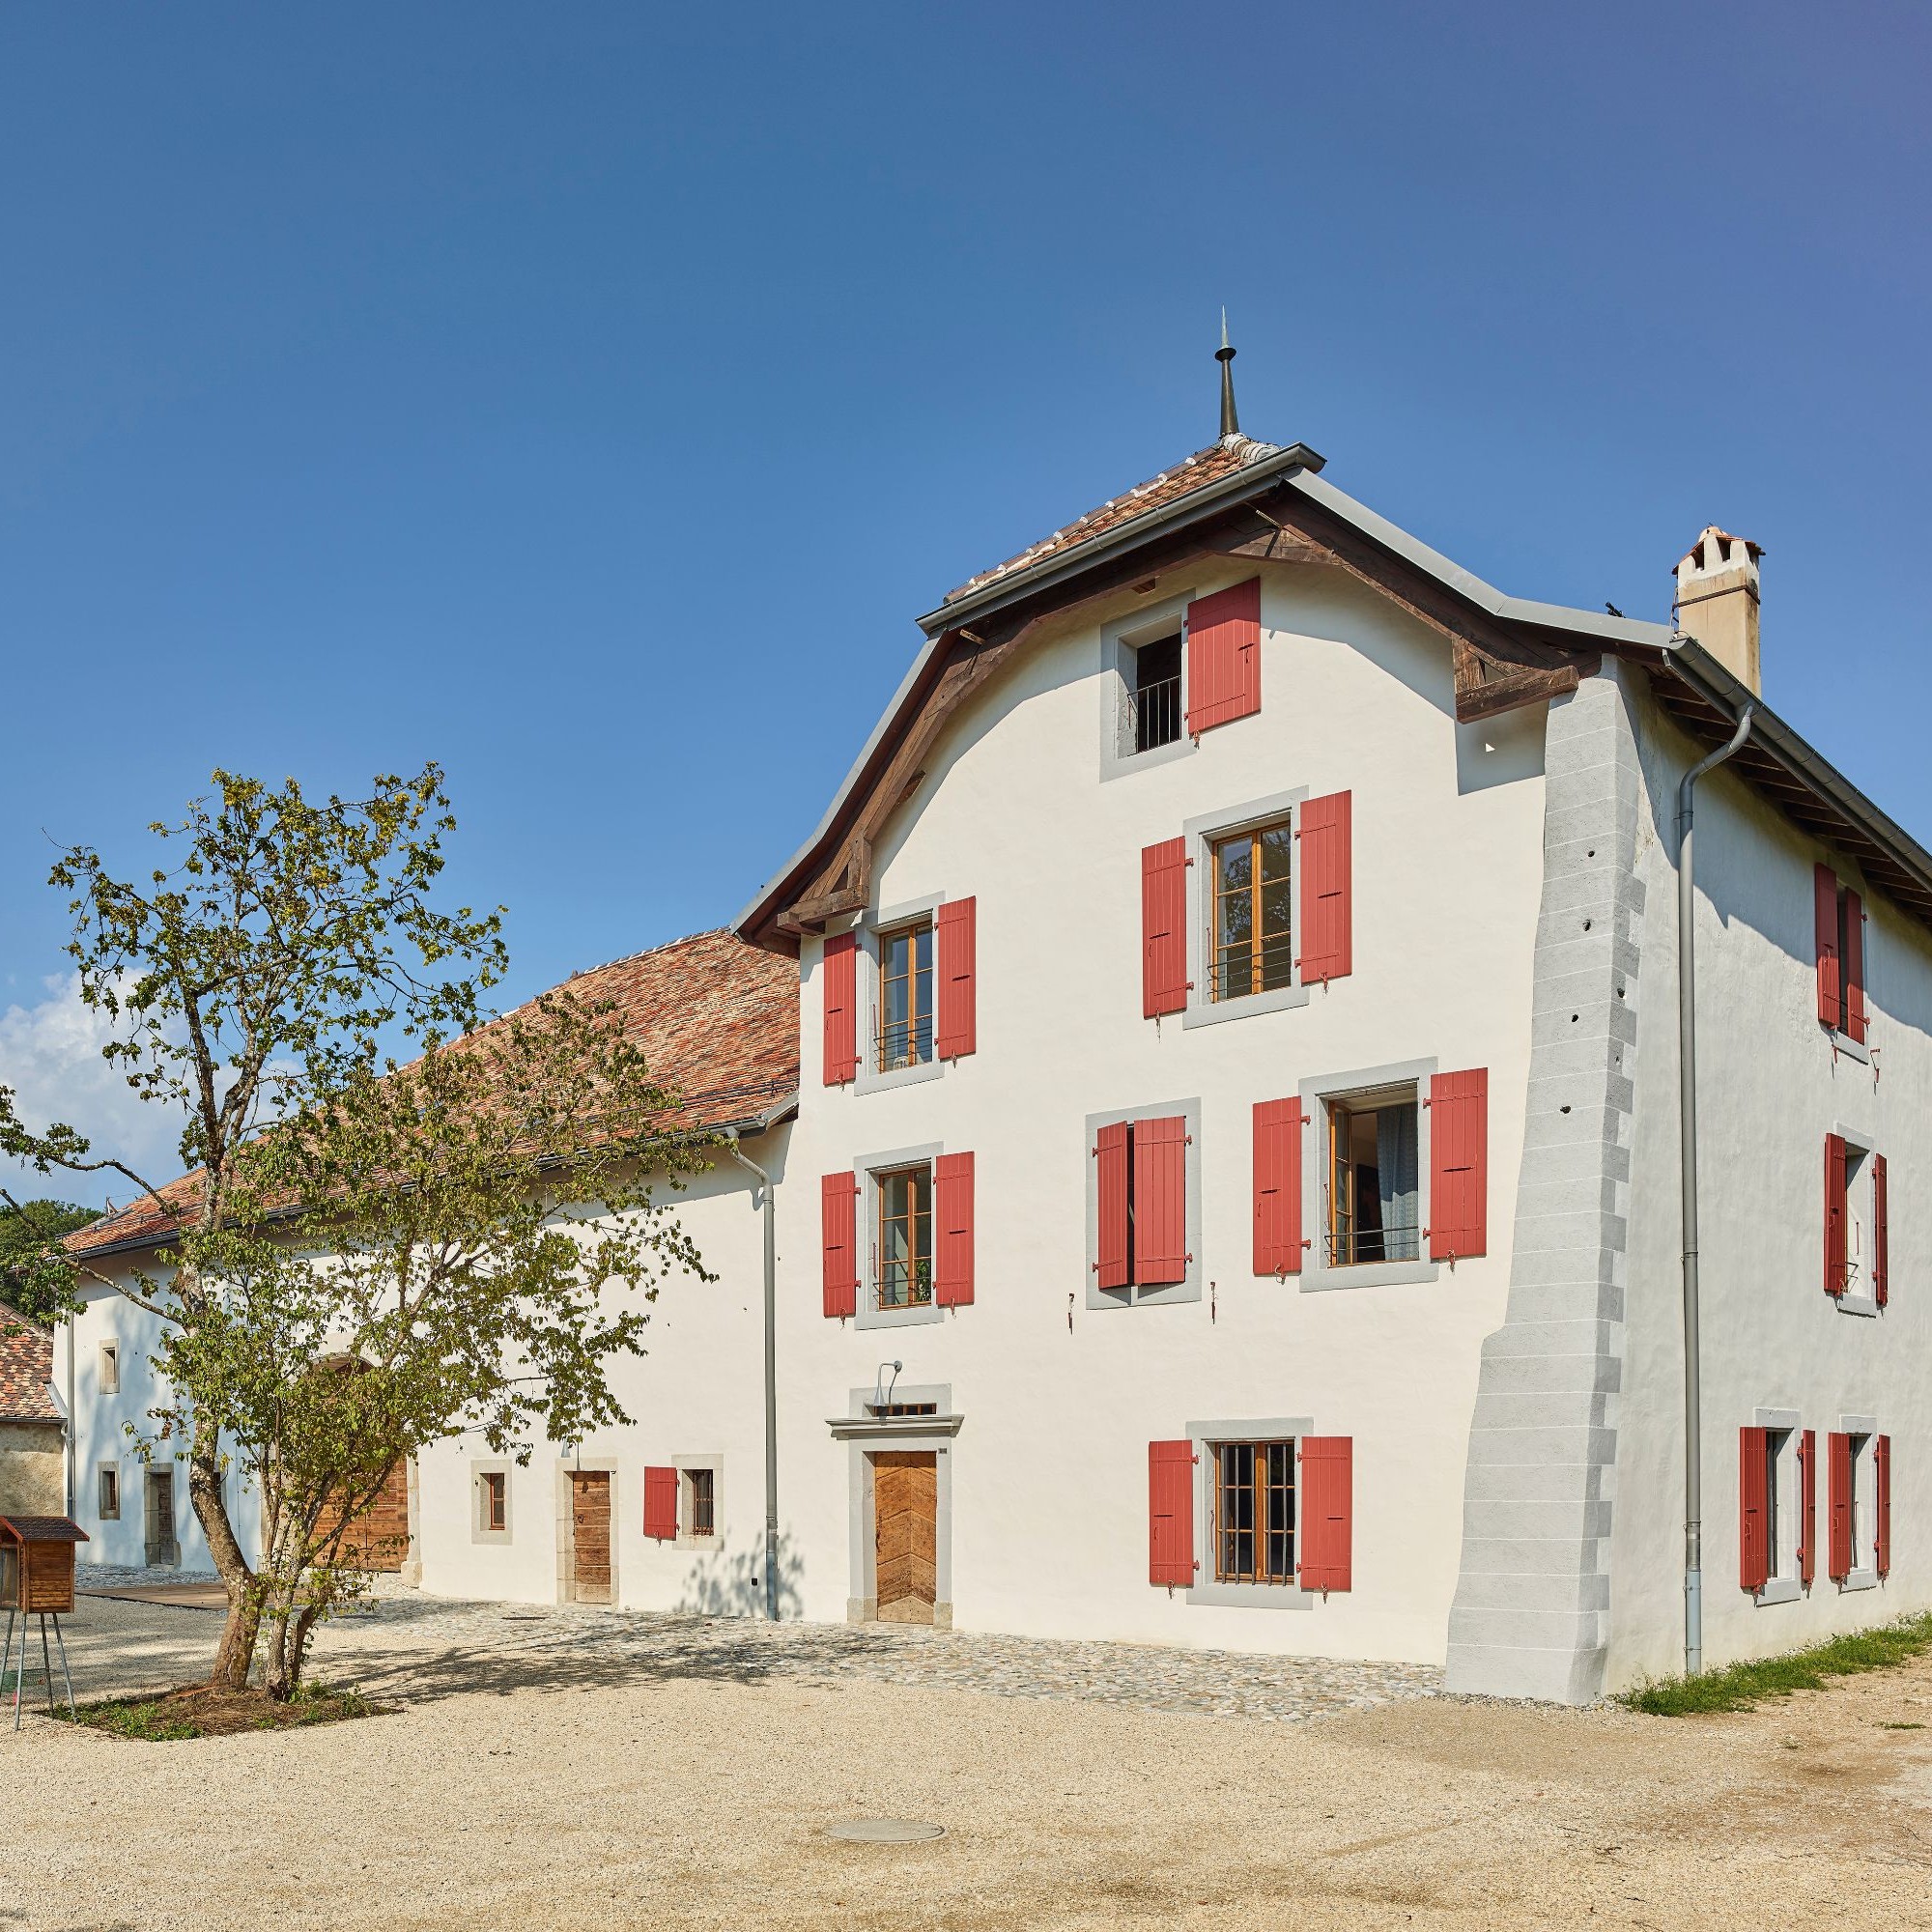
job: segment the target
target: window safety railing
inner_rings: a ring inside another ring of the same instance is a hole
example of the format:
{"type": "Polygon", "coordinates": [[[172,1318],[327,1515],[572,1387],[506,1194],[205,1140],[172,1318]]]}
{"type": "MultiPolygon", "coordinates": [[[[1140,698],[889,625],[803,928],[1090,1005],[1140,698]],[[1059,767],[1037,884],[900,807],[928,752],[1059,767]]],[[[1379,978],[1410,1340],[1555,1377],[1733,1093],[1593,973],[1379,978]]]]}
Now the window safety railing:
{"type": "Polygon", "coordinates": [[[1151,682],[1127,695],[1129,735],[1134,753],[1141,753],[1176,742],[1181,736],[1181,678],[1178,676],[1151,682]]]}
{"type": "Polygon", "coordinates": [[[912,1019],[880,1021],[877,1037],[877,1069],[883,1073],[930,1063],[933,1056],[933,1023],[930,1014],[912,1019]]]}
{"type": "Polygon", "coordinates": [[[1259,948],[1251,944],[1217,944],[1210,975],[1210,998],[1217,1002],[1288,987],[1293,983],[1293,939],[1287,933],[1264,941],[1259,948]]]}
{"type": "Polygon", "coordinates": [[[929,1260],[888,1262],[879,1266],[875,1286],[876,1306],[883,1310],[930,1306],[932,1299],[931,1264],[929,1260]]]}
{"type": "Polygon", "coordinates": [[[1328,1264],[1332,1266],[1351,1265],[1371,1263],[1414,1261],[1419,1259],[1419,1223],[1330,1232],[1326,1238],[1328,1264]]]}

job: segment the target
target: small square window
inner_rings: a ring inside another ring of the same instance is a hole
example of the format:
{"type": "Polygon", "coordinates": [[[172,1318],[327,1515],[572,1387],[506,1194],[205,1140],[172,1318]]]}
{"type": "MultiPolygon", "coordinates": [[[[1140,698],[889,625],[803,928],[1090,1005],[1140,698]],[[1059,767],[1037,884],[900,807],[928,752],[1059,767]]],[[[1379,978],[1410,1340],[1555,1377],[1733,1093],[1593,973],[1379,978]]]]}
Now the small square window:
{"type": "Polygon", "coordinates": [[[712,1538],[716,1534],[715,1512],[715,1473],[710,1467],[691,1467],[682,1471],[685,1488],[683,1521],[687,1526],[687,1534],[694,1538],[712,1538]]]}
{"type": "Polygon", "coordinates": [[[100,1520],[117,1520],[120,1516],[120,1494],[118,1466],[111,1464],[102,1464],[98,1469],[98,1515],[100,1520]]]}
{"type": "Polygon", "coordinates": [[[1413,1089],[1383,1094],[1327,1100],[1328,1164],[1325,1239],[1325,1264],[1337,1267],[1387,1262],[1415,1262],[1420,1255],[1419,1114],[1413,1089]]]}
{"type": "Polygon", "coordinates": [[[507,1530],[507,1471],[486,1471],[479,1474],[479,1527],[486,1532],[500,1533],[507,1530]]]}
{"type": "Polygon", "coordinates": [[[1182,734],[1181,674],[1183,639],[1179,631],[1128,648],[1131,660],[1128,671],[1126,752],[1133,755],[1178,742],[1182,734]]]}
{"type": "Polygon", "coordinates": [[[1214,1472],[1213,1545],[1216,1582],[1291,1586],[1294,1582],[1295,1499],[1293,1444],[1291,1440],[1224,1442],[1213,1445],[1214,1472]]]}
{"type": "Polygon", "coordinates": [[[874,1177],[878,1207],[876,1255],[875,1306],[882,1311],[927,1307],[932,1304],[932,1202],[930,1163],[924,1163],[877,1173],[874,1177]]]}
{"type": "Polygon", "coordinates": [[[883,1074],[931,1063],[934,1051],[934,956],[932,922],[926,920],[881,933],[879,937],[879,994],[875,1070],[883,1074]]]}
{"type": "Polygon", "coordinates": [[[1293,970],[1292,833],[1291,820],[1283,818],[1210,842],[1212,894],[1208,939],[1210,999],[1217,1002],[1291,987],[1293,970]]]}
{"type": "Polygon", "coordinates": [[[107,1394],[119,1393],[120,1387],[118,1341],[99,1344],[99,1382],[101,1392],[107,1394]]]}

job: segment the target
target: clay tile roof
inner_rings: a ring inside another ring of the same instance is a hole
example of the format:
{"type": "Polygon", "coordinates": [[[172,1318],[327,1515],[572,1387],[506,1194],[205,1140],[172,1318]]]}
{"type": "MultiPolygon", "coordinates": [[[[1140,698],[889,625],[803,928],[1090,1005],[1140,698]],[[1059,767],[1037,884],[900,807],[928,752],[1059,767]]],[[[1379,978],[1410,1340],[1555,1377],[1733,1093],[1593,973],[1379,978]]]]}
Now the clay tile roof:
{"type": "Polygon", "coordinates": [[[1113,529],[1138,516],[1172,503],[1205,486],[1216,482],[1277,452],[1277,445],[1236,436],[1208,446],[1136,487],[1115,497],[1023,552],[972,578],[949,592],[945,601],[949,604],[1001,578],[1113,529]]]}
{"type": "Polygon", "coordinates": [[[53,1347],[51,1333],[0,1303],[0,1422],[60,1422],[62,1418],[48,1386],[52,1372],[53,1347]]]}
{"type": "MultiPolygon", "coordinates": [[[[698,1131],[745,1124],[781,1110],[796,1095],[799,1074],[796,962],[753,947],[727,930],[714,929],[578,974],[567,982],[573,994],[587,1001],[611,1001],[623,1015],[628,1037],[643,1051],[652,1078],[677,1092],[683,1104],[663,1124],[698,1131]]],[[[160,1239],[178,1224],[175,1215],[143,1197],[67,1238],[70,1251],[80,1254],[160,1239]]],[[[198,1177],[189,1174],[158,1190],[169,1206],[184,1213],[195,1197],[198,1177]]]]}

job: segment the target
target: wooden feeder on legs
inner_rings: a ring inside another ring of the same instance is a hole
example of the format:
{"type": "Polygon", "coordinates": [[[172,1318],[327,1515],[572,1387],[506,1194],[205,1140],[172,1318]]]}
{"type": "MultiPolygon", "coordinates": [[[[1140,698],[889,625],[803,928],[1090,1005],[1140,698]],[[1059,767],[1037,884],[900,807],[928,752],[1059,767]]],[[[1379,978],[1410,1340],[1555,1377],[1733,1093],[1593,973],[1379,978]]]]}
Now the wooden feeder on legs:
{"type": "Polygon", "coordinates": [[[19,1729],[22,1689],[26,1670],[27,1617],[40,1617],[44,1687],[50,1715],[54,1709],[47,1627],[51,1617],[71,1716],[75,1703],[58,1618],[73,1609],[76,1545],[91,1539],[68,1518],[44,1516],[0,1516],[0,1605],[7,1613],[6,1640],[0,1647],[0,1676],[10,1662],[14,1670],[14,1728],[19,1729]],[[17,1652],[13,1640],[16,1622],[19,1633],[17,1652]]]}

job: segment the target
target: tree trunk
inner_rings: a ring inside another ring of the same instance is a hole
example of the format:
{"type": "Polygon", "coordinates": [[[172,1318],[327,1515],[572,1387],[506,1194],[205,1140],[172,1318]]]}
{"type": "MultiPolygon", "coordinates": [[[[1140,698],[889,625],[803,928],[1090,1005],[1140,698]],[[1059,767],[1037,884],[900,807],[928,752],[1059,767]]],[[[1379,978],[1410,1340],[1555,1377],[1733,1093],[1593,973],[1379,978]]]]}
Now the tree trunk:
{"type": "Polygon", "coordinates": [[[227,1615],[210,1681],[213,1686],[238,1690],[245,1688],[258,1638],[262,1607],[256,1580],[234,1533],[227,1511],[217,1449],[212,1437],[204,1447],[204,1433],[197,1427],[194,1447],[189,1456],[189,1495],[228,1598],[227,1615]]]}

